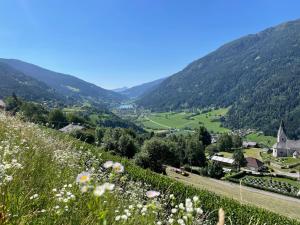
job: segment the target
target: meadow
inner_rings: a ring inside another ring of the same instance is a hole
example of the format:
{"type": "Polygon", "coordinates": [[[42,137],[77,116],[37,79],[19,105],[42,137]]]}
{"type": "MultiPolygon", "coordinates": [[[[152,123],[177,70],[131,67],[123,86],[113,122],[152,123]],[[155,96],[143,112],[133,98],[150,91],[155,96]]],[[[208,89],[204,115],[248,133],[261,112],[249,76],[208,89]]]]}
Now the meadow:
{"type": "Polygon", "coordinates": [[[252,133],[248,135],[244,138],[247,140],[252,141],[259,143],[260,143],[266,146],[271,147],[276,143],[276,137],[270,136],[266,136],[260,133],[252,133]]]}
{"type": "Polygon", "coordinates": [[[177,112],[179,113],[174,112],[152,113],[148,115],[144,115],[137,120],[148,130],[152,130],[154,131],[161,130],[177,129],[184,130],[191,130],[197,128],[201,125],[206,127],[209,131],[215,133],[220,133],[227,132],[230,130],[221,126],[220,118],[226,114],[228,110],[227,108],[222,108],[220,109],[212,110],[208,112],[198,113],[195,114],[187,112],[177,112]]]}
{"type": "Polygon", "coordinates": [[[220,196],[208,191],[185,185],[170,178],[135,166],[132,161],[110,154],[97,147],[79,141],[54,130],[44,128],[34,124],[21,122],[18,118],[14,118],[0,113],[0,174],[1,178],[0,191],[0,224],[100,224],[104,225],[117,224],[181,224],[216,224],[220,225],[224,224],[224,210],[226,224],[271,225],[275,224],[286,225],[298,225],[300,222],[253,206],[243,205],[232,199],[220,196]]]}

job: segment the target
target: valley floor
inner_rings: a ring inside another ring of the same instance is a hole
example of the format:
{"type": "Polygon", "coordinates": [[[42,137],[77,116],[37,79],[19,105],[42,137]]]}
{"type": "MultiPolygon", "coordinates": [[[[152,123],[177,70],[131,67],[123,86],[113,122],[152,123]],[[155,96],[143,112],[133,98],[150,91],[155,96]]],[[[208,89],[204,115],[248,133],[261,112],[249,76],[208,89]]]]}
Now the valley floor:
{"type": "Polygon", "coordinates": [[[282,195],[260,190],[253,188],[242,186],[224,181],[216,180],[211,178],[199,176],[200,175],[190,174],[188,177],[182,176],[172,171],[170,167],[167,170],[167,175],[183,183],[211,191],[215,192],[217,194],[232,198],[239,201],[244,204],[249,204],[264,208],[277,213],[293,218],[300,219],[300,200],[295,198],[289,197],[282,195]]]}

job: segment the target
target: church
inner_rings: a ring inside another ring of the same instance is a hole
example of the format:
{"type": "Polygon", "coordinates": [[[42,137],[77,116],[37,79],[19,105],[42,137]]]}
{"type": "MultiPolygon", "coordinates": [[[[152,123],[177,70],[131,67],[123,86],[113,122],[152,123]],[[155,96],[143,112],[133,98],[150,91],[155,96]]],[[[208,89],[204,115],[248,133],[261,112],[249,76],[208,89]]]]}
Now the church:
{"type": "Polygon", "coordinates": [[[295,158],[299,157],[300,153],[300,140],[289,140],[287,137],[284,124],[282,120],[277,135],[277,143],[273,145],[273,156],[276,157],[295,157],[295,158]]]}

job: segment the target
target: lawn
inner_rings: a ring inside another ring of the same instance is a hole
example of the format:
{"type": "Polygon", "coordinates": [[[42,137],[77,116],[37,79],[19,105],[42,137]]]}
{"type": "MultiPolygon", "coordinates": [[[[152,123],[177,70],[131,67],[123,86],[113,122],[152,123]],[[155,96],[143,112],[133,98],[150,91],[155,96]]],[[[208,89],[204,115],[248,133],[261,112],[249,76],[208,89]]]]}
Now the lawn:
{"type": "MultiPolygon", "coordinates": [[[[260,153],[261,149],[257,148],[252,148],[248,149],[245,149],[243,150],[245,158],[246,157],[251,157],[256,158],[260,160],[262,160],[261,155],[260,157],[260,153]]],[[[229,152],[228,152],[223,151],[219,153],[224,155],[224,157],[228,158],[232,158],[233,153],[229,152]]]]}
{"type": "Polygon", "coordinates": [[[186,112],[172,113],[174,112],[155,113],[139,118],[139,122],[141,122],[145,128],[155,130],[159,130],[166,129],[164,130],[173,129],[188,130],[197,128],[201,125],[205,126],[209,131],[215,133],[220,133],[227,132],[230,130],[221,126],[220,118],[226,114],[228,110],[227,108],[220,108],[222,109],[213,110],[209,112],[204,113],[196,114],[186,112]]]}

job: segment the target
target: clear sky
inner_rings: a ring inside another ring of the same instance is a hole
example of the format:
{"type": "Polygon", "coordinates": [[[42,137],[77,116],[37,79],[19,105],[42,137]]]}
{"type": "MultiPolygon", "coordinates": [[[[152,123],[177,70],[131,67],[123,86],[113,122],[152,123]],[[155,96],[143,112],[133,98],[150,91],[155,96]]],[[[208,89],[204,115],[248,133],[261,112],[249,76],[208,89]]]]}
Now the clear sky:
{"type": "Polygon", "coordinates": [[[271,26],[290,20],[300,18],[300,1],[296,0],[104,0],[0,0],[0,58],[15,58],[30,62],[52,70],[74,75],[108,89],[134,85],[171,75],[182,69],[190,62],[212,51],[224,43],[250,33],[254,33],[271,26]]]}

